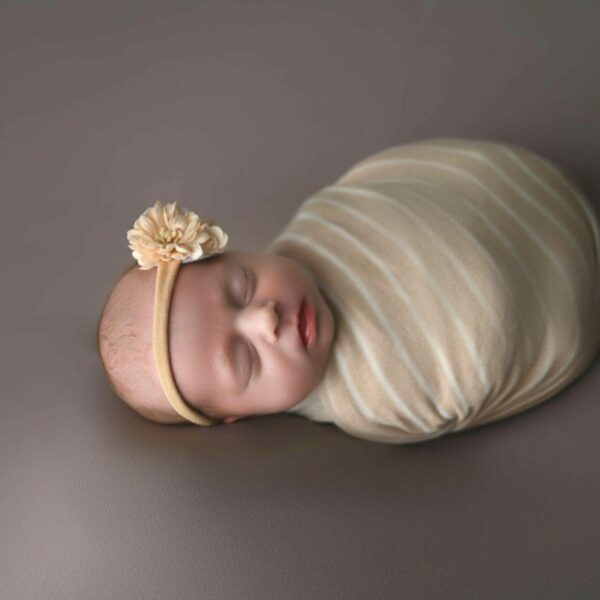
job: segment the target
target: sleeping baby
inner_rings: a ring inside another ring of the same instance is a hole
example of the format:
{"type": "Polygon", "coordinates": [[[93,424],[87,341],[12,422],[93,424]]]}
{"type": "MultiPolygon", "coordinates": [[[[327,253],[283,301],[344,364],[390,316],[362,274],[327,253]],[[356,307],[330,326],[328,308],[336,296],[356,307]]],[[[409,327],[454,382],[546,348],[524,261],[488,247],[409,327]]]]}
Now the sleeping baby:
{"type": "Polygon", "coordinates": [[[513,416],[556,395],[587,368],[600,348],[600,226],[589,201],[561,167],[520,146],[492,141],[442,138],[390,147],[357,162],[336,181],[305,200],[279,235],[260,253],[224,250],[228,238],[221,228],[174,204],[149,208],[127,234],[135,261],[109,293],[98,326],[98,350],[114,393],[144,417],[159,423],[227,424],[244,417],[284,412],[335,425],[354,437],[388,443],[415,443],[513,416]]]}

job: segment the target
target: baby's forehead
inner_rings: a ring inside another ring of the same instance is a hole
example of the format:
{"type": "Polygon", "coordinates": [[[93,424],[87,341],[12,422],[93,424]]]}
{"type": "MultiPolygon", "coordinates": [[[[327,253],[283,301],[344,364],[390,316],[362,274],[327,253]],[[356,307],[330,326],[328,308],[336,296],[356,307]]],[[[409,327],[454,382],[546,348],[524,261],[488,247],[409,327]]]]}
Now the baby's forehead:
{"type": "MultiPolygon", "coordinates": [[[[219,316],[221,308],[225,306],[231,295],[232,281],[235,281],[235,270],[240,267],[233,256],[223,253],[216,256],[212,256],[206,259],[183,265],[179,271],[173,294],[171,305],[171,319],[181,326],[196,328],[201,325],[204,330],[209,329],[218,324],[210,321],[219,316]]],[[[242,276],[244,271],[239,271],[242,276]]]]}
{"type": "Polygon", "coordinates": [[[228,254],[222,254],[184,265],[180,269],[176,286],[184,287],[190,287],[194,295],[195,300],[203,299],[214,296],[224,281],[224,277],[231,266],[232,262],[228,254]]]}

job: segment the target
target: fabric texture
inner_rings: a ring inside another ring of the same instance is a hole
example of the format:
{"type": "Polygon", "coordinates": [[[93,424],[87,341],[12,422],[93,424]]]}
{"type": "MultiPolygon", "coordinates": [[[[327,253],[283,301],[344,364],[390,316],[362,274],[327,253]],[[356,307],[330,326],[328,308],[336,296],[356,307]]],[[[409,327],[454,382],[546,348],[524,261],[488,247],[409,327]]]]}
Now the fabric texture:
{"type": "Polygon", "coordinates": [[[490,423],[526,410],[557,394],[585,370],[597,353],[600,343],[599,224],[591,203],[565,171],[554,163],[518,145],[484,140],[441,138],[401,145],[382,150],[358,162],[340,178],[304,201],[283,231],[268,246],[266,251],[291,257],[304,265],[312,274],[334,313],[335,327],[331,356],[322,381],[304,401],[287,411],[318,421],[331,422],[355,437],[389,443],[412,443],[490,423]]]}

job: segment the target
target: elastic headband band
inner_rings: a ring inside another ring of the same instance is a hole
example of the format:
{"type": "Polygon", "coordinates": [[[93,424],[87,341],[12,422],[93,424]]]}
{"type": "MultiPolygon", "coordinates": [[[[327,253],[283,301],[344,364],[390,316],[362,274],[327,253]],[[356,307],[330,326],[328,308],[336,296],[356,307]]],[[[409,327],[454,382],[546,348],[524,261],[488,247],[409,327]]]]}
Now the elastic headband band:
{"type": "Polygon", "coordinates": [[[222,252],[228,240],[228,235],[211,221],[203,221],[194,213],[178,207],[176,202],[162,206],[159,200],[153,206],[146,210],[136,221],[133,228],[127,232],[129,247],[142,270],[157,267],[153,319],[153,355],[161,387],[169,402],[176,412],[185,419],[197,425],[213,425],[219,421],[203,414],[187,404],[180,393],[173,377],[169,347],[169,320],[170,304],[178,270],[182,263],[192,262],[206,258],[214,254],[222,252]]]}

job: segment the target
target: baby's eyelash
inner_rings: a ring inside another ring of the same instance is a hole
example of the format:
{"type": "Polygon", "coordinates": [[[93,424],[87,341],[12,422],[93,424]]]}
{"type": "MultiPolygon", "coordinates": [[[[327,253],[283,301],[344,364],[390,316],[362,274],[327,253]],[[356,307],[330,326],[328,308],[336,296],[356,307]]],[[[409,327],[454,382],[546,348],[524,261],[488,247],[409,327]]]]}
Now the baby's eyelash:
{"type": "Polygon", "coordinates": [[[245,305],[247,305],[249,301],[249,294],[251,286],[249,284],[249,279],[248,272],[246,268],[244,268],[245,286],[245,294],[244,292],[245,305]]]}
{"type": "Polygon", "coordinates": [[[258,378],[261,375],[262,371],[261,356],[259,352],[256,348],[252,343],[248,343],[248,348],[250,355],[251,365],[251,369],[250,378],[248,379],[249,383],[252,379],[258,378]]]}
{"type": "MultiPolygon", "coordinates": [[[[251,343],[247,343],[247,345],[250,361],[250,374],[248,380],[248,384],[251,382],[256,372],[256,366],[260,359],[257,351],[251,343]]],[[[242,266],[244,273],[245,282],[244,301],[244,307],[250,302],[250,297],[253,287],[253,282],[254,274],[249,272],[246,267],[242,266]]]]}
{"type": "Polygon", "coordinates": [[[256,290],[256,273],[244,267],[244,271],[246,279],[246,283],[247,289],[246,288],[247,303],[250,301],[256,290]]]}
{"type": "Polygon", "coordinates": [[[252,349],[250,344],[248,344],[248,350],[250,365],[250,372],[248,380],[249,382],[252,380],[254,373],[254,361],[252,349]]]}

